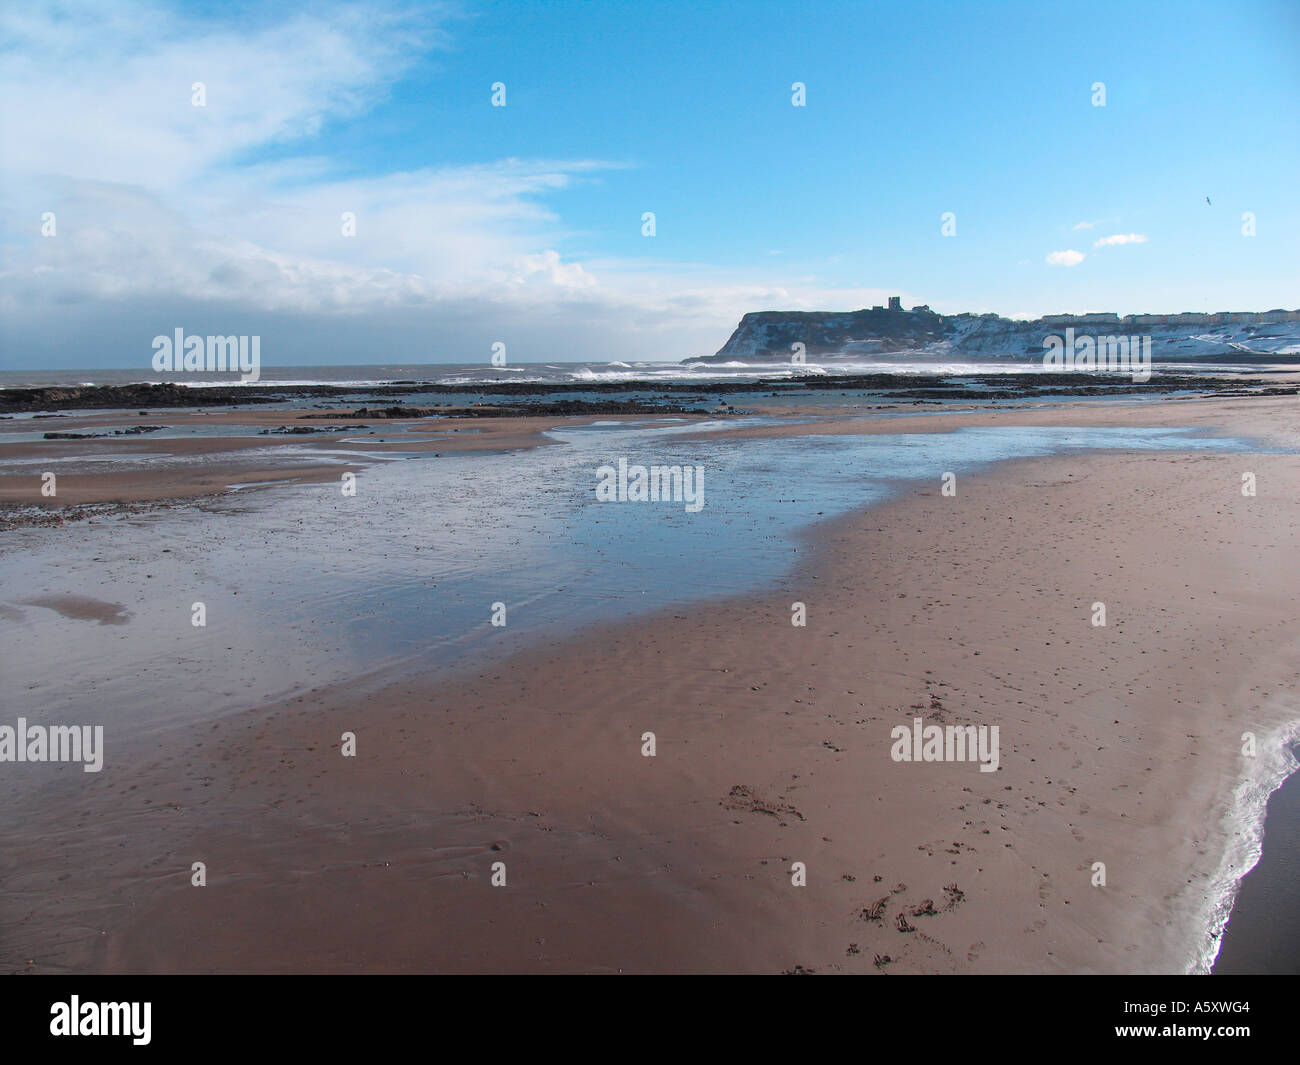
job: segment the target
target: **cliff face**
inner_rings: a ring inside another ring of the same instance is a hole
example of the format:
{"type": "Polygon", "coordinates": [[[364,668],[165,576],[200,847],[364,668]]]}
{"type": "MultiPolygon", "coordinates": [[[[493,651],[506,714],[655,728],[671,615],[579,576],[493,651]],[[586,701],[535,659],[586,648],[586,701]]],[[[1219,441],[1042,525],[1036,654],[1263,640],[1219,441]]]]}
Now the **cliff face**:
{"type": "Polygon", "coordinates": [[[730,361],[769,360],[790,361],[794,345],[802,343],[805,356],[871,357],[893,354],[943,358],[1042,358],[1045,337],[1073,328],[1078,335],[1151,336],[1154,357],[1169,360],[1223,356],[1300,354],[1300,311],[1224,312],[1208,314],[1132,315],[1122,318],[1115,314],[1053,315],[1030,321],[1017,321],[990,314],[944,316],[920,307],[911,311],[876,309],[847,312],[757,312],[744,315],[736,330],[716,355],[688,361],[730,361]]]}
{"type": "Polygon", "coordinates": [[[793,344],[802,343],[808,355],[845,352],[846,345],[871,351],[897,351],[915,349],[942,342],[947,335],[943,315],[881,310],[862,310],[847,313],[816,312],[761,312],[746,314],[731,337],[718,353],[719,357],[790,357],[793,344]]]}

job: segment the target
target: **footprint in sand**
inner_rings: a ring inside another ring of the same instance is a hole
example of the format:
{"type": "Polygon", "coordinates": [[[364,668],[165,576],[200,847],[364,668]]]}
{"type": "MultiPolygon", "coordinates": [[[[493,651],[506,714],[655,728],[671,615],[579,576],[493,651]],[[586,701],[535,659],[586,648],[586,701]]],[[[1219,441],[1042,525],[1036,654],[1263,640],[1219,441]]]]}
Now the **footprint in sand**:
{"type": "Polygon", "coordinates": [[[731,788],[727,799],[719,803],[726,809],[760,813],[779,819],[783,815],[795,816],[801,821],[805,820],[804,815],[790,804],[770,801],[762,798],[754,787],[743,785],[736,785],[731,788]]]}
{"type": "Polygon", "coordinates": [[[968,962],[974,962],[978,960],[981,954],[986,947],[984,941],[979,941],[969,945],[967,957],[968,962]]]}

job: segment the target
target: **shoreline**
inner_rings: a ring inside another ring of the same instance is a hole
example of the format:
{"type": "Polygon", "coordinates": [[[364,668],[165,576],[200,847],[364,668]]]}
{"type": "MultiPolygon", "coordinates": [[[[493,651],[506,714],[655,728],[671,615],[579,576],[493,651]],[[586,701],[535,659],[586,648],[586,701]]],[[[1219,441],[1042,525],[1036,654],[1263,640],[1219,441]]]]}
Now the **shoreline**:
{"type": "Polygon", "coordinates": [[[1243,881],[1257,866],[1263,855],[1269,801],[1300,769],[1292,748],[1300,739],[1300,709],[1293,719],[1272,731],[1262,742],[1255,773],[1246,775],[1234,790],[1232,804],[1224,816],[1228,840],[1206,904],[1203,923],[1207,933],[1203,946],[1187,971],[1199,975],[1211,975],[1219,958],[1243,881]]]}
{"type": "MultiPolygon", "coordinates": [[[[1266,824],[1259,861],[1240,882],[1229,920],[1211,971],[1216,975],[1260,973],[1293,974],[1297,971],[1297,950],[1300,945],[1300,913],[1294,869],[1297,846],[1297,815],[1300,811],[1300,773],[1292,773],[1266,800],[1266,824]]],[[[1300,743],[1285,756],[1293,768],[1300,759],[1300,743]]]]}

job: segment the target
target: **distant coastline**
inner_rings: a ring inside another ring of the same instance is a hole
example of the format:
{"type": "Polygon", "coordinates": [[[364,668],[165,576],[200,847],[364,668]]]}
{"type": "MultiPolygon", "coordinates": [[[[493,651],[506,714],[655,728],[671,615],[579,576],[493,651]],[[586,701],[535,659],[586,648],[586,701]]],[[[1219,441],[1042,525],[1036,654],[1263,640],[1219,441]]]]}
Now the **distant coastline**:
{"type": "Polygon", "coordinates": [[[1113,312],[1047,315],[1033,320],[1012,320],[993,313],[942,315],[921,304],[904,311],[899,297],[892,297],[888,305],[848,312],[763,311],[745,314],[728,340],[716,354],[686,361],[707,363],[738,358],[769,358],[787,361],[808,356],[842,355],[859,358],[884,354],[909,354],[925,357],[1032,358],[1042,356],[1044,336],[1068,329],[1091,333],[1135,333],[1152,337],[1155,358],[1166,361],[1235,358],[1263,359],[1300,356],[1300,310],[1235,311],[1119,315],[1113,312]]]}

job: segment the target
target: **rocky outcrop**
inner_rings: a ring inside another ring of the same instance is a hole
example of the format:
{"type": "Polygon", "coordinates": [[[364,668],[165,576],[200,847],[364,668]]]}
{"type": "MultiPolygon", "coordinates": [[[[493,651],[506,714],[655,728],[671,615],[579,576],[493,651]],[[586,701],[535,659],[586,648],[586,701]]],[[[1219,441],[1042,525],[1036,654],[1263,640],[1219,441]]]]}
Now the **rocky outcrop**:
{"type": "Polygon", "coordinates": [[[910,310],[877,308],[848,312],[757,312],[744,315],[736,330],[717,354],[687,361],[702,362],[773,360],[788,362],[801,351],[808,358],[827,356],[850,358],[897,355],[966,358],[1042,358],[1045,337],[1073,328],[1078,334],[1152,336],[1153,357],[1166,360],[1203,359],[1219,356],[1300,356],[1300,311],[1228,312],[1120,316],[1116,314],[1050,315],[1034,320],[1011,320],[995,314],[940,315],[923,306],[910,310]]]}

